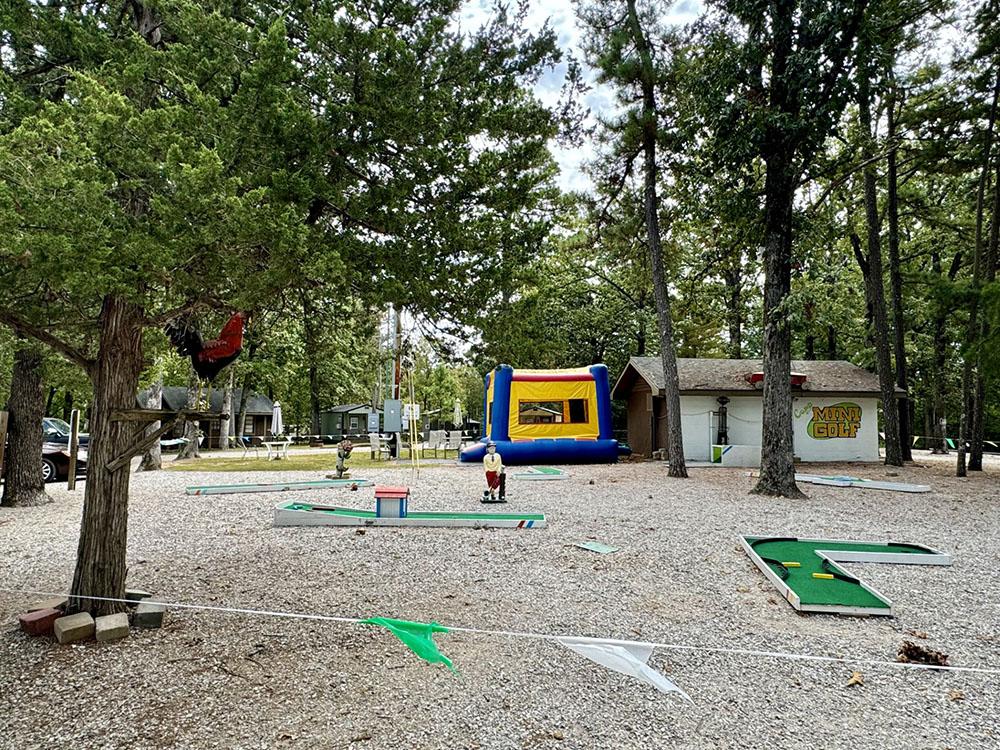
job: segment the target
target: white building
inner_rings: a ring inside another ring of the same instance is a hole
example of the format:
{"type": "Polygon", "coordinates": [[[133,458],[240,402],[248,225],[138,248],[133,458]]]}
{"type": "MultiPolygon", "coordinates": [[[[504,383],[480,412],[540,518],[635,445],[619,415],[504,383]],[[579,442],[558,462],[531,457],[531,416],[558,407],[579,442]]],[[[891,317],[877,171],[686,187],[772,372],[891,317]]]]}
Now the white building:
{"type": "MultiPolygon", "coordinates": [[[[880,393],[877,375],[845,361],[792,361],[793,455],[805,462],[836,461],[879,461],[878,409],[880,393]]],[[[732,460],[722,463],[758,465],[762,425],[762,360],[696,359],[679,358],[678,364],[685,459],[707,462],[724,451],[732,460]]],[[[666,412],[662,363],[658,357],[632,357],[613,388],[612,397],[628,402],[628,442],[634,453],[648,456],[666,447],[666,412]]]]}

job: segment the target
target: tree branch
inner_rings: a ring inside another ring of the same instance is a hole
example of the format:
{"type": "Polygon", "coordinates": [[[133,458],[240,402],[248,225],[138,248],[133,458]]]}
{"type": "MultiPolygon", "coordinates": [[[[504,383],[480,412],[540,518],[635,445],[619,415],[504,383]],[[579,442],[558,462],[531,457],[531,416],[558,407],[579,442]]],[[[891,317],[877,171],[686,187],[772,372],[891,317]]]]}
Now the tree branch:
{"type": "Polygon", "coordinates": [[[91,377],[96,361],[87,357],[82,351],[58,338],[43,328],[31,324],[10,311],[0,310],[0,323],[7,325],[16,332],[36,339],[80,367],[91,377]]]}
{"type": "Polygon", "coordinates": [[[165,311],[153,316],[146,316],[144,320],[149,325],[156,326],[160,326],[179,316],[203,307],[221,310],[232,310],[229,306],[225,305],[219,300],[212,297],[203,296],[189,301],[178,307],[165,311]]]}

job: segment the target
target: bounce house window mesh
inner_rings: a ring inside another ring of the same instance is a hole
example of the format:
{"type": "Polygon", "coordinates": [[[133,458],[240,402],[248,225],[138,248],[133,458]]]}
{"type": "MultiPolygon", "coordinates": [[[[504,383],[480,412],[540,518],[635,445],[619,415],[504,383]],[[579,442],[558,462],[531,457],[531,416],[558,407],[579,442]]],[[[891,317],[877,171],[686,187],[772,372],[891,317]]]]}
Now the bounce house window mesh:
{"type": "Polygon", "coordinates": [[[518,420],[520,424],[550,424],[563,422],[563,402],[559,401],[540,402],[536,401],[519,401],[518,420]]]}
{"type": "Polygon", "coordinates": [[[588,423],[587,401],[583,399],[572,399],[568,401],[569,423],[588,423]]]}

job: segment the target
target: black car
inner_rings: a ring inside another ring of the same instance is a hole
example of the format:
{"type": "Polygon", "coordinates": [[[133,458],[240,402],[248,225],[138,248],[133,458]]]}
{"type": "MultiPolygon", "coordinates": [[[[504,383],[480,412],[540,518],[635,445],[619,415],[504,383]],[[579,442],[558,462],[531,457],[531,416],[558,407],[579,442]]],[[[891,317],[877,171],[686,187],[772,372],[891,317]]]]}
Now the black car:
{"type": "MultiPolygon", "coordinates": [[[[68,478],[70,457],[68,446],[56,443],[44,442],[42,448],[42,464],[43,478],[45,482],[64,481],[68,478]]],[[[76,471],[77,477],[86,476],[87,451],[82,447],[78,452],[76,471]]]]}
{"type": "MultiPolygon", "coordinates": [[[[48,442],[43,442],[41,459],[43,478],[45,482],[65,481],[68,477],[69,471],[69,446],[64,444],[48,442]]],[[[87,448],[80,448],[78,452],[76,477],[86,476],[87,460],[87,448]]],[[[6,474],[6,464],[0,469],[0,474],[6,474]]]]}
{"type": "MultiPolygon", "coordinates": [[[[42,419],[43,433],[43,442],[67,446],[69,445],[71,434],[71,428],[69,424],[61,419],[51,417],[42,419]]],[[[78,443],[81,448],[87,446],[89,442],[89,435],[84,433],[78,435],[78,443]]]]}

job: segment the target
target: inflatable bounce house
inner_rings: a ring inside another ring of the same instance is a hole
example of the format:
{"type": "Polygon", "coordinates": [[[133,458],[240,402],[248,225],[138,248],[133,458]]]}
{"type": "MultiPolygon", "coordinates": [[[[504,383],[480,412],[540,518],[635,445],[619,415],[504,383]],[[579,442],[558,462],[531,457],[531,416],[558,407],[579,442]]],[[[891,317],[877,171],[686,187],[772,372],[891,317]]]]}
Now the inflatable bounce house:
{"type": "Polygon", "coordinates": [[[465,448],[461,453],[461,462],[482,461],[488,440],[494,441],[505,465],[521,465],[537,463],[614,463],[620,454],[627,455],[630,450],[612,437],[612,422],[609,380],[606,365],[600,364],[586,368],[555,370],[516,370],[508,365],[500,365],[485,377],[483,434],[480,441],[465,448]]]}

